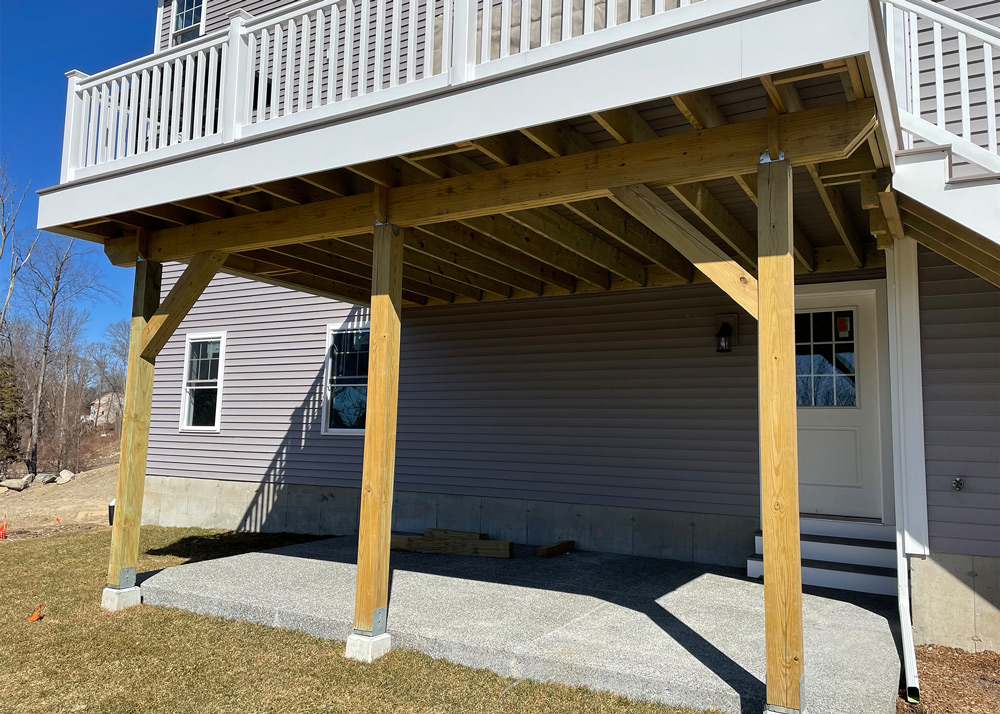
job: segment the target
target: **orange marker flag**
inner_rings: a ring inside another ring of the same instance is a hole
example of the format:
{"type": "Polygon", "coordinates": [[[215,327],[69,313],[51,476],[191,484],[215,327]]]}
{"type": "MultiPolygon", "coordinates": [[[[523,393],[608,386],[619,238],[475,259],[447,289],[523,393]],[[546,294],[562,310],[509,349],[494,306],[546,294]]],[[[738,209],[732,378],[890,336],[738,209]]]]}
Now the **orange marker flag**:
{"type": "Polygon", "coordinates": [[[57,524],[61,525],[61,522],[59,518],[57,516],[55,519],[57,523],[57,524]]]}
{"type": "Polygon", "coordinates": [[[7,535],[7,522],[6,517],[2,524],[0,524],[0,540],[6,539],[7,535]]]}
{"type": "Polygon", "coordinates": [[[41,613],[42,605],[38,604],[36,611],[26,619],[31,622],[39,621],[42,617],[41,613]]]}

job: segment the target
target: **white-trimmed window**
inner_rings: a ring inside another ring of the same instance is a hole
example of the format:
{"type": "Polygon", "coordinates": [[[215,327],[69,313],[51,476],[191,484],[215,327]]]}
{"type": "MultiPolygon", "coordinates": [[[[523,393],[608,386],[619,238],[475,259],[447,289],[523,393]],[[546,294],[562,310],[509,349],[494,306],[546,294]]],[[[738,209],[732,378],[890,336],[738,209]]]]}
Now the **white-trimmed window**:
{"type": "Polygon", "coordinates": [[[364,434],[366,413],[369,346],[369,324],[366,316],[362,319],[352,318],[328,328],[325,377],[323,420],[323,434],[364,434]]]}
{"type": "Polygon", "coordinates": [[[207,431],[220,431],[226,334],[224,332],[207,334],[188,334],[186,340],[181,416],[180,426],[181,430],[207,431]]]}
{"type": "Polygon", "coordinates": [[[171,45],[175,46],[197,38],[204,32],[205,11],[208,0],[173,0],[173,14],[171,26],[171,45]]]}

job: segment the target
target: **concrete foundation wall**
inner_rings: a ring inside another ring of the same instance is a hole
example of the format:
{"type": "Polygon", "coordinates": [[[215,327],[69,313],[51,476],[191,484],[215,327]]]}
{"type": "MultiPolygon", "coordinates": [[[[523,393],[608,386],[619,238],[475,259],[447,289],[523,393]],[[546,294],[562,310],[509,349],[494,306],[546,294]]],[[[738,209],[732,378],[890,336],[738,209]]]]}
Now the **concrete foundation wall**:
{"type": "Polygon", "coordinates": [[[938,644],[957,647],[976,652],[987,650],[1000,651],[1000,557],[935,553],[925,559],[911,558],[910,564],[914,637],[916,644],[938,644]]]}
{"type": "MultiPolygon", "coordinates": [[[[753,537],[760,523],[751,517],[688,513],[627,507],[571,504],[530,500],[396,491],[393,506],[393,531],[418,532],[430,527],[487,532],[491,538],[538,545],[565,539],[575,540],[579,549],[742,567],[753,550],[753,537]]],[[[147,476],[142,523],[152,525],[213,528],[271,532],[294,532],[337,535],[357,534],[361,492],[358,488],[165,477],[151,475],[147,476]]]]}

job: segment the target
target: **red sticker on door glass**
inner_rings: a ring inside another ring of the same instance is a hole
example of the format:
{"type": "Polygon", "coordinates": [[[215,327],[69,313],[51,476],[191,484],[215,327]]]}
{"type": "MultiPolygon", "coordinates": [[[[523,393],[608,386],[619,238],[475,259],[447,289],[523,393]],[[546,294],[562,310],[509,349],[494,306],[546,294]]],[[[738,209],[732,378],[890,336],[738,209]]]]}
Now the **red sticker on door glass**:
{"type": "Polygon", "coordinates": [[[850,333],[850,317],[836,317],[836,323],[837,337],[842,338],[849,337],[850,333]]]}

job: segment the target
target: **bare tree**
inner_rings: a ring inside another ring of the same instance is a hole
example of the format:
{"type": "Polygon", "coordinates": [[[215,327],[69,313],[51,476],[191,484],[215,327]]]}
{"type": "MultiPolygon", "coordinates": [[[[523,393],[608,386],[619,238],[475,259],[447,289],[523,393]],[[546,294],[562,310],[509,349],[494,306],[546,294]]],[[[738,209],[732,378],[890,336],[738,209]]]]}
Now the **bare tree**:
{"type": "Polygon", "coordinates": [[[53,333],[57,320],[65,308],[78,302],[113,295],[112,291],[102,285],[99,272],[87,259],[87,252],[77,248],[75,239],[65,241],[52,237],[46,237],[36,248],[34,258],[27,265],[27,272],[20,289],[40,328],[41,335],[36,378],[31,403],[31,426],[26,461],[29,472],[36,475],[38,466],[38,441],[47,368],[51,362],[53,333]]]}
{"type": "Polygon", "coordinates": [[[71,306],[67,306],[59,317],[58,331],[60,335],[60,349],[63,363],[61,404],[59,420],[59,458],[56,469],[62,468],[67,458],[67,436],[69,424],[67,411],[70,386],[70,371],[71,365],[77,355],[78,342],[88,317],[71,306]]]}
{"type": "Polygon", "coordinates": [[[20,244],[17,234],[17,218],[29,187],[19,190],[16,181],[11,178],[8,168],[8,161],[6,157],[0,165],[0,263],[9,250],[9,280],[5,297],[0,313],[0,335],[3,335],[9,306],[14,292],[14,287],[18,273],[25,267],[38,240],[38,233],[26,248],[20,244]]]}

